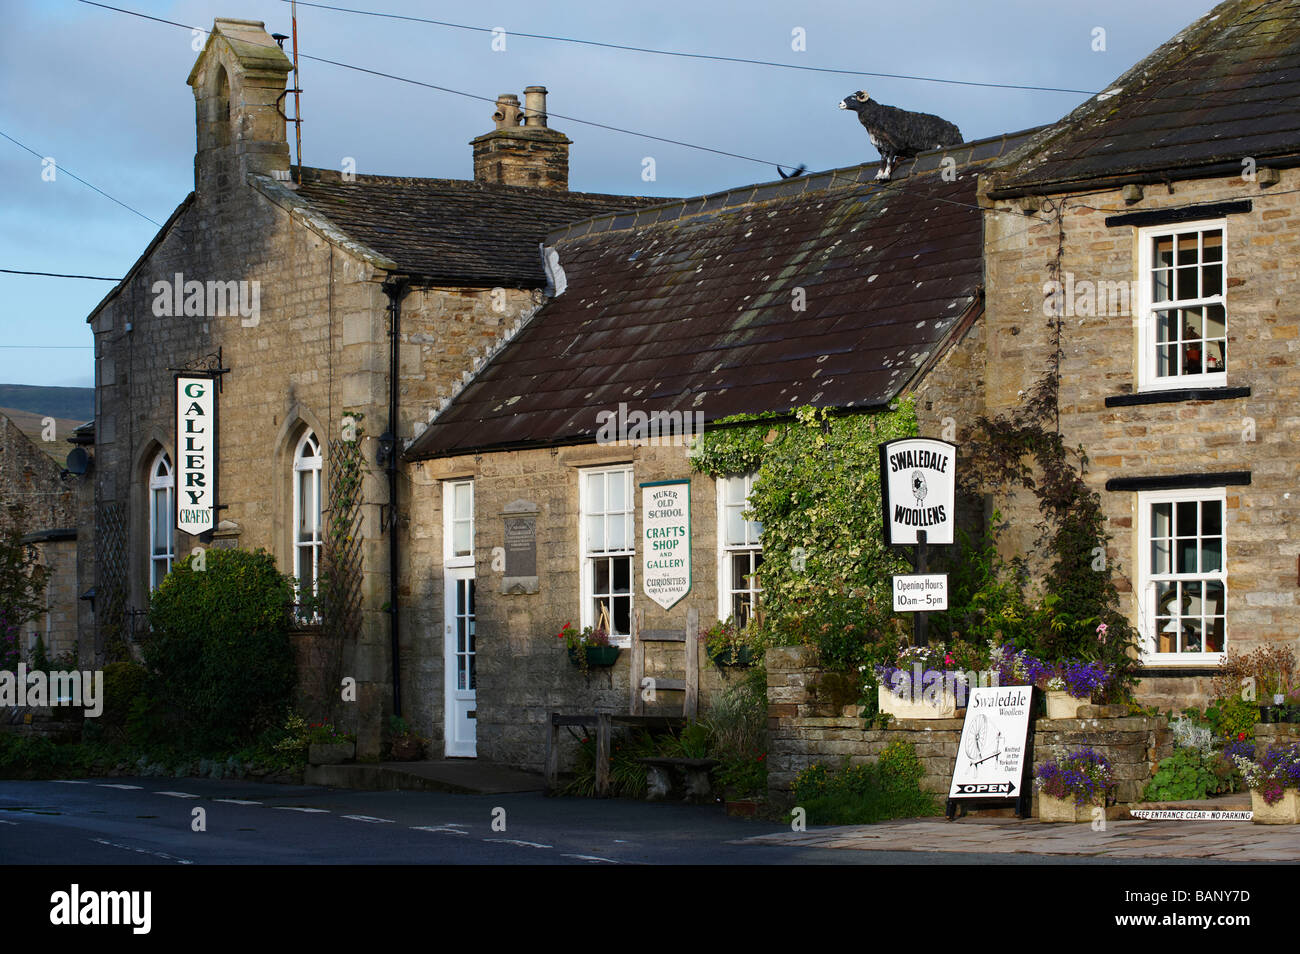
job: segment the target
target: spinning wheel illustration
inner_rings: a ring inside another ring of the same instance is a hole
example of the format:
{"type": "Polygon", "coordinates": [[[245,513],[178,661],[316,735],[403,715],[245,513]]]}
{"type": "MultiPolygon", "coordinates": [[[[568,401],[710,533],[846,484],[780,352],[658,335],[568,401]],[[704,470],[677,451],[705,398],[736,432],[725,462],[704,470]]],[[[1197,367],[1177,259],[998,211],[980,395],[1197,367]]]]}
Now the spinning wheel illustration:
{"type": "Polygon", "coordinates": [[[975,717],[966,734],[965,750],[973,769],[977,769],[983,763],[992,759],[998,759],[1002,751],[1002,735],[999,731],[990,746],[989,738],[991,727],[987,714],[979,713],[975,717]]]}

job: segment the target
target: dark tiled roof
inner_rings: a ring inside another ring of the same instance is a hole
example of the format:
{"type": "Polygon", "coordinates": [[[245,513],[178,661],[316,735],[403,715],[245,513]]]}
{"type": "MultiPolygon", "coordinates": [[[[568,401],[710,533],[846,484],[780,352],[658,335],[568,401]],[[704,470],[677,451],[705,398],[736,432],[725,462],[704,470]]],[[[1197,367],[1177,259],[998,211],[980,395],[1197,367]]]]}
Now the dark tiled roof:
{"type": "Polygon", "coordinates": [[[1300,0],[1229,0],[1205,15],[1044,134],[1036,145],[1010,157],[992,195],[1005,196],[1028,190],[1041,192],[1072,185],[1163,171],[1186,175],[1218,166],[1240,168],[1243,157],[1254,157],[1261,166],[1268,157],[1300,153],[1300,0]]]}
{"type": "Polygon", "coordinates": [[[948,150],[961,172],[955,181],[944,181],[939,151],[900,165],[891,184],[873,184],[875,165],[836,170],[571,225],[549,236],[567,280],[567,291],[548,303],[441,412],[406,453],[414,459],[533,444],[593,440],[600,410],[701,411],[707,422],[738,413],[785,411],[806,405],[861,409],[886,405],[979,303],[982,278],[982,213],[976,206],[975,162],[1005,153],[1024,138],[971,144],[948,150]],[[791,307],[796,287],[805,289],[806,310],[791,307]]]}
{"type": "Polygon", "coordinates": [[[296,193],[352,238],[398,263],[400,269],[436,282],[477,286],[542,287],[546,284],[538,244],[550,229],[595,215],[664,202],[665,199],[554,191],[454,180],[356,175],[354,181],[345,182],[337,171],[306,168],[296,193]]]}

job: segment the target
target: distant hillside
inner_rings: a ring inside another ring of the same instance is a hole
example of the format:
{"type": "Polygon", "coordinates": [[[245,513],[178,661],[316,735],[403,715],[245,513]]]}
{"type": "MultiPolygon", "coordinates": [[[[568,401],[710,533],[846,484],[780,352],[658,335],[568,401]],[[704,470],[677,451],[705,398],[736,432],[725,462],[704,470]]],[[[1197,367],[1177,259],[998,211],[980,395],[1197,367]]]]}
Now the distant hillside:
{"type": "Polygon", "coordinates": [[[54,440],[50,441],[44,440],[44,416],[21,410],[0,406],[0,415],[6,417],[42,451],[62,466],[71,448],[67,441],[76,429],[85,421],[55,418],[54,440]]]}
{"type": "Polygon", "coordinates": [[[37,415],[72,420],[82,423],[89,421],[94,415],[94,389],[74,387],[48,387],[12,384],[0,384],[0,406],[29,412],[37,415]]]}

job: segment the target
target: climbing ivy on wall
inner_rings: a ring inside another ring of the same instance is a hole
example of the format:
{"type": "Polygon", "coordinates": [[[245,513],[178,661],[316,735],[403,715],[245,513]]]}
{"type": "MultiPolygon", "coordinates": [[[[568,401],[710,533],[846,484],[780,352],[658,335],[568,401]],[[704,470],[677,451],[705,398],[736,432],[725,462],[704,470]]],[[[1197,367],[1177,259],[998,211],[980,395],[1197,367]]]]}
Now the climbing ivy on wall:
{"type": "Polygon", "coordinates": [[[812,644],[821,650],[823,662],[833,668],[854,670],[866,660],[864,654],[884,631],[901,631],[899,621],[892,618],[891,575],[910,569],[902,553],[884,545],[880,505],[879,444],[918,433],[914,404],[905,400],[886,412],[835,414],[827,409],[800,408],[790,417],[771,414],[726,419],[723,427],[705,432],[692,459],[694,469],[714,477],[757,472],[750,503],[752,517],[763,526],[762,607],[755,639],[762,645],[812,644]]]}

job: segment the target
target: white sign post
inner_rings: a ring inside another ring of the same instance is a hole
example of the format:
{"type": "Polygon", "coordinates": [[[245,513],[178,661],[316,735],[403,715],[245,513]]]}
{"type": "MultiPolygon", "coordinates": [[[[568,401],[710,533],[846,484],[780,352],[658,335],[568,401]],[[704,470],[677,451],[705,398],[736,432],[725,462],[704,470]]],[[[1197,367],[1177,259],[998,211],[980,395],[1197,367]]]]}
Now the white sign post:
{"type": "Polygon", "coordinates": [[[178,375],[176,379],[176,529],[195,535],[214,529],[216,524],[216,444],[217,430],[215,393],[216,383],[214,377],[178,375]]]}
{"type": "MultiPolygon", "coordinates": [[[[916,545],[914,568],[919,576],[927,579],[929,544],[948,545],[954,543],[957,445],[941,440],[923,438],[904,438],[880,444],[880,476],[884,537],[887,545],[916,545]]],[[[900,605],[900,581],[919,577],[895,577],[894,592],[894,610],[915,612],[913,641],[918,647],[928,643],[928,611],[947,609],[947,581],[944,575],[942,586],[942,606],[900,605]]]]}
{"type": "Polygon", "coordinates": [[[690,518],[690,480],[675,480],[642,483],[643,589],[646,595],[664,609],[669,609],[688,594],[692,581],[690,518]]]}
{"type": "Polygon", "coordinates": [[[924,531],[927,545],[954,543],[955,507],[956,446],[945,441],[923,438],[907,438],[881,444],[881,484],[886,544],[892,545],[914,545],[919,542],[918,531],[924,531]]]}
{"type": "Polygon", "coordinates": [[[1032,798],[1031,779],[1032,753],[1029,747],[1029,726],[1034,694],[1033,686],[968,687],[966,713],[949,795],[947,815],[953,817],[956,799],[1017,799],[1019,817],[1028,817],[1032,798]]]}
{"type": "Polygon", "coordinates": [[[893,580],[893,607],[895,612],[923,612],[930,611],[941,612],[948,609],[948,574],[926,574],[924,575],[894,575],[893,580]]]}

